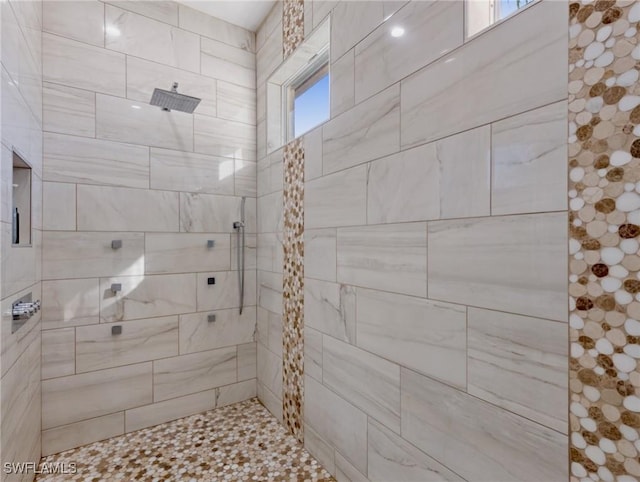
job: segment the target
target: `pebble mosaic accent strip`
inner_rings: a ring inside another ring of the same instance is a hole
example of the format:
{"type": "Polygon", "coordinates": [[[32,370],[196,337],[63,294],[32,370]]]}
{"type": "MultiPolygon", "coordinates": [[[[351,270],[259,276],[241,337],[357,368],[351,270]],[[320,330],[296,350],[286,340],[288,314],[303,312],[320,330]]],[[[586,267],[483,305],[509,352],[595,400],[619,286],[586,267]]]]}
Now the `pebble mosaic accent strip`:
{"type": "Polygon", "coordinates": [[[283,322],[283,417],[284,425],[299,441],[303,441],[303,380],[304,368],[303,352],[304,344],[303,333],[304,321],[303,317],[304,297],[304,208],[303,204],[304,188],[304,153],[302,141],[299,137],[284,147],[284,189],[283,193],[284,231],[283,322]]]}
{"type": "Polygon", "coordinates": [[[569,121],[570,323],[571,356],[570,361],[570,442],[571,480],[636,481],[640,476],[640,321],[640,262],[638,236],[640,232],[640,88],[638,81],[640,66],[640,2],[628,0],[583,0],[570,3],[569,78],[569,121]]]}
{"type": "Polygon", "coordinates": [[[41,482],[93,481],[119,480],[126,481],[254,481],[336,481],[332,476],[304,449],[255,398],[243,402],[170,422],[43,458],[41,463],[77,464],[77,472],[73,474],[41,475],[35,479],[41,482]]]}
{"type": "Polygon", "coordinates": [[[283,52],[286,59],[298,46],[304,40],[304,0],[284,0],[283,7],[283,52]]]}

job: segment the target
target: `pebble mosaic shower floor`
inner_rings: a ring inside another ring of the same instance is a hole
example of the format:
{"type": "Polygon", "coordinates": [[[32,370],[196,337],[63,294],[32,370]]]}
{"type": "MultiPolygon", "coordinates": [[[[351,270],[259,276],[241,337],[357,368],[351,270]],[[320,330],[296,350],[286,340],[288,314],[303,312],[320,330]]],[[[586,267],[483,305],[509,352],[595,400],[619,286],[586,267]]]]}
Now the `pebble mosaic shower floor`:
{"type": "Polygon", "coordinates": [[[75,463],[78,471],[73,475],[41,475],[36,480],[40,482],[87,481],[248,481],[335,481],[302,446],[255,398],[247,401],[159,425],[43,458],[41,463],[75,463]]]}

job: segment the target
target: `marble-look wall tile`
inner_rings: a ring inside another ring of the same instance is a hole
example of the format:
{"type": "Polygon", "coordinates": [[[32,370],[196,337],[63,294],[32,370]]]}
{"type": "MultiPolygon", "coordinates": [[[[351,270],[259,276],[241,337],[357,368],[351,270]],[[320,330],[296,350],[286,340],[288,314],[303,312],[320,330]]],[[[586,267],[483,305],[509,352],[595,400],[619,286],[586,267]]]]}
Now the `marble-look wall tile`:
{"type": "Polygon", "coordinates": [[[197,35],[122,9],[108,5],[105,6],[105,44],[106,48],[167,65],[194,72],[200,72],[200,39],[197,35]]]}
{"type": "MultiPolygon", "coordinates": [[[[244,67],[250,71],[255,71],[255,63],[256,57],[254,53],[246,49],[234,47],[226,43],[206,38],[203,38],[201,48],[202,53],[209,57],[213,57],[244,67]]],[[[219,78],[219,75],[214,76],[219,78]]]]}
{"type": "Polygon", "coordinates": [[[260,50],[269,36],[275,31],[282,32],[283,2],[275,2],[271,9],[256,32],[256,51],[260,50]]]}
{"type": "Polygon", "coordinates": [[[61,182],[141,188],[149,188],[149,149],[146,147],[87,138],[50,133],[44,133],[44,180],[61,182]]]}
{"type": "Polygon", "coordinates": [[[367,415],[309,376],[304,378],[305,396],[305,408],[304,412],[305,422],[323,439],[329,441],[361,472],[365,473],[367,469],[367,415]]]}
{"type": "Polygon", "coordinates": [[[567,291],[565,270],[567,258],[567,215],[560,213],[480,218],[473,220],[431,222],[428,227],[428,292],[430,298],[563,321],[567,321],[567,291]]]}
{"type": "Polygon", "coordinates": [[[271,194],[266,195],[260,198],[258,205],[257,222],[258,220],[258,233],[280,233],[284,230],[283,207],[283,191],[278,191],[271,194]]]}
{"type": "Polygon", "coordinates": [[[187,71],[183,69],[169,66],[127,55],[127,98],[143,102],[149,102],[155,88],[170,90],[174,82],[178,83],[178,91],[202,99],[197,108],[198,114],[216,116],[217,108],[217,87],[216,80],[211,78],[187,71]]]}
{"type": "Polygon", "coordinates": [[[567,94],[567,27],[567,9],[565,4],[557,2],[540,2],[467,43],[453,54],[442,58],[402,81],[401,118],[401,144],[403,148],[414,146],[481,125],[565,98],[567,94]]]}
{"type": "Polygon", "coordinates": [[[223,271],[231,269],[230,250],[230,239],[228,234],[157,233],[146,233],[145,238],[145,249],[144,253],[145,273],[152,274],[182,273],[208,271],[223,271]],[[207,244],[211,239],[215,244],[213,248],[209,248],[207,244]]]}
{"type": "Polygon", "coordinates": [[[374,30],[376,26],[383,22],[383,3],[376,1],[369,1],[365,2],[337,2],[331,16],[331,58],[336,59],[340,58],[341,56],[374,30]]]}
{"type": "Polygon", "coordinates": [[[104,276],[122,276],[144,274],[144,235],[140,233],[133,233],[111,232],[107,233],[85,232],[68,232],[48,231],[43,233],[43,279],[94,278],[104,276]],[[122,248],[114,250],[111,246],[113,240],[122,240],[122,248]]]}
{"type": "MultiPolygon", "coordinates": [[[[283,182],[284,178],[283,167],[283,149],[278,149],[262,159],[258,162],[258,196],[263,196],[263,195],[283,190],[283,182]]],[[[319,174],[321,176],[321,170],[319,174]]]]}
{"type": "Polygon", "coordinates": [[[196,311],[196,274],[176,274],[174,275],[137,276],[122,276],[110,278],[101,278],[100,283],[100,312],[101,322],[112,322],[188,313],[196,311]],[[121,290],[114,293],[111,289],[112,284],[121,284],[121,290]]]}
{"type": "MultiPolygon", "coordinates": [[[[257,378],[257,343],[253,342],[237,345],[238,355],[238,381],[246,381],[257,378]]],[[[247,387],[243,388],[239,387],[239,392],[241,393],[247,389],[247,387]]],[[[253,326],[255,331],[255,322],[254,320],[253,326]]]]}
{"type": "Polygon", "coordinates": [[[43,230],[75,231],[76,227],[76,186],[72,184],[45,182],[43,184],[43,230]]]}
{"type": "Polygon", "coordinates": [[[240,159],[234,161],[234,192],[236,196],[242,196],[255,198],[257,194],[257,163],[240,159]]]}
{"type": "Polygon", "coordinates": [[[563,210],[567,209],[567,188],[565,176],[567,169],[567,103],[563,101],[497,122],[491,126],[492,136],[492,189],[491,198],[492,214],[496,215],[563,210]]]}
{"type": "Polygon", "coordinates": [[[246,306],[241,316],[236,308],[203,313],[195,313],[180,316],[180,354],[185,354],[228,346],[253,342],[256,322],[256,306],[246,306]],[[213,322],[208,321],[208,316],[213,313],[216,318],[213,322]]]}
{"type": "MultiPolygon", "coordinates": [[[[95,92],[73,88],[52,83],[43,82],[43,130],[50,132],[90,137],[95,137],[95,92]]],[[[62,2],[45,2],[49,5],[62,2]]]]}
{"type": "Polygon", "coordinates": [[[264,271],[258,271],[257,275],[258,279],[257,283],[258,295],[258,306],[266,309],[281,316],[283,307],[282,297],[283,283],[283,277],[282,273],[272,273],[264,271]]]}
{"type": "MultiPolygon", "coordinates": [[[[312,456],[316,458],[321,465],[330,473],[335,473],[335,451],[332,445],[323,439],[314,431],[312,427],[305,423],[304,430],[304,447],[312,456]]],[[[312,2],[305,2],[306,5],[312,2]]],[[[305,27],[307,24],[305,21],[305,27]]]]}
{"type": "Polygon", "coordinates": [[[152,106],[145,102],[138,102],[116,97],[96,94],[96,132],[98,138],[146,146],[159,147],[184,151],[193,151],[194,136],[193,115],[175,111],[167,112],[156,106],[152,106]]]}
{"type": "Polygon", "coordinates": [[[282,413],[283,407],[282,400],[270,391],[264,384],[260,383],[259,379],[258,377],[257,390],[257,395],[259,400],[276,419],[282,424],[283,417],[282,413]]]}
{"type": "Polygon", "coordinates": [[[153,375],[154,379],[153,396],[154,401],[161,401],[237,382],[237,351],[235,346],[158,360],[154,362],[153,375]]]}
{"type": "Polygon", "coordinates": [[[123,434],[125,425],[124,418],[124,411],[114,413],[42,431],[42,455],[44,456],[57,453],[77,447],[118,436],[123,434]]]}
{"type": "Polygon", "coordinates": [[[75,374],[75,328],[62,328],[64,329],[49,330],[42,332],[42,379],[53,378],[63,376],[75,374]]]}
{"type": "Polygon", "coordinates": [[[337,231],[333,228],[327,228],[323,229],[311,229],[305,230],[304,236],[305,250],[305,277],[318,279],[328,281],[336,281],[337,261],[337,231]]]}
{"type": "Polygon", "coordinates": [[[553,430],[546,428],[519,416],[403,368],[402,373],[402,434],[410,442],[467,480],[518,480],[527,481],[550,480],[563,480],[568,472],[567,437],[553,430]]]}
{"type": "Polygon", "coordinates": [[[152,402],[152,363],[149,362],[93,372],[42,381],[42,428],[47,429],[105,415],[152,402]]]}
{"type": "Polygon", "coordinates": [[[368,479],[373,482],[386,482],[392,480],[412,481],[417,482],[436,482],[447,481],[464,482],[462,478],[388,429],[389,428],[369,418],[368,431],[368,479]]]}
{"type": "MultiPolygon", "coordinates": [[[[257,266],[257,235],[253,234],[245,234],[245,243],[244,247],[245,255],[245,269],[250,270],[255,270],[257,266]]],[[[238,245],[242,243],[241,237],[239,241],[237,233],[231,236],[231,263],[230,270],[240,270],[240,262],[238,258],[238,245]]]]}
{"type": "MultiPolygon", "coordinates": [[[[257,396],[257,385],[255,377],[254,378],[237,383],[224,386],[215,389],[216,395],[216,407],[221,407],[253,398],[257,396]]],[[[253,365],[255,370],[255,357],[253,365]]]]}
{"type": "Polygon", "coordinates": [[[469,308],[468,353],[468,393],[561,432],[567,433],[568,421],[566,361],[568,356],[568,335],[567,324],[499,312],[469,308]]]}
{"type": "Polygon", "coordinates": [[[359,166],[354,168],[330,175],[305,183],[305,229],[309,229],[325,227],[346,226],[366,224],[366,202],[368,171],[367,166],[359,166]]]}
{"type": "Polygon", "coordinates": [[[337,116],[353,107],[355,103],[355,80],[354,82],[355,72],[354,49],[351,49],[341,57],[332,63],[330,69],[330,112],[332,118],[337,116]]]}
{"type": "Polygon", "coordinates": [[[125,55],[47,33],[43,33],[43,80],[49,82],[77,88],[119,96],[125,96],[125,55]]]}
{"type": "Polygon", "coordinates": [[[160,318],[146,319],[130,321],[119,325],[122,329],[121,333],[117,335],[112,334],[113,323],[103,323],[96,325],[76,327],[76,373],[87,372],[158,359],[178,355],[178,316],[170,316],[160,318]]]}
{"type": "Polygon", "coordinates": [[[42,330],[91,324],[99,323],[99,304],[100,296],[98,279],[72,279],[68,280],[42,281],[42,330]]]}
{"type": "Polygon", "coordinates": [[[320,382],[322,382],[323,357],[323,334],[320,332],[305,325],[304,332],[304,364],[305,374],[315,379],[320,382]]]}
{"type": "Polygon", "coordinates": [[[322,22],[331,12],[339,2],[338,0],[312,0],[313,27],[314,28],[322,22]]]}
{"type": "Polygon", "coordinates": [[[205,155],[188,152],[164,149],[151,148],[150,161],[150,183],[152,189],[162,189],[179,191],[234,195],[234,163],[233,159],[205,155]]]}
{"type": "MultiPolygon", "coordinates": [[[[236,271],[197,273],[197,311],[204,311],[235,308],[240,307],[239,292],[239,283],[238,279],[239,273],[236,269],[236,271]],[[208,277],[215,277],[215,285],[208,285],[208,277]]],[[[256,295],[256,271],[250,270],[245,273],[244,307],[257,304],[256,295]]]]}
{"type": "Polygon", "coordinates": [[[350,286],[305,278],[304,289],[304,313],[305,325],[338,339],[353,343],[355,339],[356,306],[355,289],[350,286]]]}
{"type": "Polygon", "coordinates": [[[351,167],[364,162],[391,154],[399,150],[400,94],[400,85],[395,85],[328,122],[323,128],[323,173],[327,174],[351,167]]]}
{"type": "Polygon", "coordinates": [[[262,233],[257,236],[258,249],[257,250],[257,266],[259,270],[279,273],[283,273],[284,253],[282,242],[282,233],[262,233]]]}
{"type": "Polygon", "coordinates": [[[96,231],[134,231],[179,232],[179,198],[177,192],[147,190],[97,186],[79,185],[77,189],[77,202],[78,206],[77,223],[79,230],[96,231]]]}
{"type": "Polygon", "coordinates": [[[256,130],[254,126],[238,122],[228,120],[209,117],[196,114],[194,117],[194,141],[195,151],[203,153],[237,159],[252,161],[256,161],[256,130]]]}
{"type": "Polygon", "coordinates": [[[323,384],[351,403],[396,432],[400,433],[400,366],[358,348],[325,335],[323,339],[323,384]]]}
{"type": "Polygon", "coordinates": [[[256,77],[257,85],[259,85],[266,81],[269,77],[281,63],[283,59],[283,37],[282,28],[275,28],[273,32],[268,36],[263,45],[256,55],[256,77]]]}
{"type": "Polygon", "coordinates": [[[462,388],[466,388],[467,355],[466,307],[407,296],[368,290],[357,289],[357,345],[371,352],[449,384],[462,388]]]}
{"type": "Polygon", "coordinates": [[[217,83],[217,116],[223,119],[240,122],[252,125],[256,125],[256,90],[220,80],[217,83]]]}
{"type": "MultiPolygon", "coordinates": [[[[241,197],[236,197],[191,193],[180,193],[180,232],[233,232],[233,221],[241,220],[241,197]]],[[[246,232],[251,233],[256,233],[256,205],[255,200],[248,199],[245,206],[246,212],[246,232]]]]}
{"type": "Polygon", "coordinates": [[[338,228],[337,233],[337,280],[341,283],[425,297],[427,293],[427,230],[426,223],[404,223],[350,228],[338,228]]]}
{"type": "Polygon", "coordinates": [[[104,3],[94,0],[82,1],[42,1],[43,15],[43,31],[48,32],[104,48],[104,3]]]}
{"type": "Polygon", "coordinates": [[[303,140],[304,160],[304,178],[306,182],[322,176],[322,155],[323,149],[322,130],[322,126],[320,126],[304,134],[303,140]]]}
{"type": "Polygon", "coordinates": [[[151,2],[135,0],[110,0],[104,3],[111,4],[121,8],[174,26],[178,26],[178,9],[179,5],[175,2],[166,0],[155,0],[151,2]]]}
{"type": "Polygon", "coordinates": [[[179,12],[179,27],[230,45],[239,48],[253,52],[255,51],[255,34],[250,31],[208,15],[203,15],[201,11],[193,9],[183,4],[178,4],[179,12]]]}
{"type": "Polygon", "coordinates": [[[282,359],[273,353],[261,344],[257,343],[257,380],[266,387],[266,388],[281,401],[283,388],[282,364],[282,359]]]}

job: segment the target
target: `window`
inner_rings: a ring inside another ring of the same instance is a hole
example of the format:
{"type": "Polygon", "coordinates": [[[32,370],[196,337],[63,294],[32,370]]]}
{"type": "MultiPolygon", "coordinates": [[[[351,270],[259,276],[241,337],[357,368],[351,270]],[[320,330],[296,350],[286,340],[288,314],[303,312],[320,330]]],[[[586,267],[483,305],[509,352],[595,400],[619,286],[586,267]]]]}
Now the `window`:
{"type": "Polygon", "coordinates": [[[493,24],[503,20],[528,5],[533,3],[538,0],[466,0],[466,32],[467,38],[472,36],[493,24]]]}

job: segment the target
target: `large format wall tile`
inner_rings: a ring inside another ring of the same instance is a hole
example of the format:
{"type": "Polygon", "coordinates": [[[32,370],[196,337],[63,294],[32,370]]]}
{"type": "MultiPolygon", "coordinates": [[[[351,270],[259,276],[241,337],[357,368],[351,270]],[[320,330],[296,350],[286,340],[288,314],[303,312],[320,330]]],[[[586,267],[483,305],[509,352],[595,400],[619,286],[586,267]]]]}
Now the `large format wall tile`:
{"type": "Polygon", "coordinates": [[[42,333],[42,379],[52,378],[75,374],[75,332],[74,328],[64,328],[55,330],[47,330],[42,333]]]}
{"type": "Polygon", "coordinates": [[[384,16],[383,2],[371,1],[369,2],[338,2],[331,16],[331,58],[338,59],[348,50],[374,30],[376,26],[383,22],[384,16]]]}
{"type": "Polygon", "coordinates": [[[491,126],[492,134],[492,214],[509,214],[563,210],[567,209],[567,189],[565,176],[567,169],[567,102],[560,102],[497,122],[491,126]]]}
{"type": "Polygon", "coordinates": [[[76,186],[72,184],[45,182],[42,184],[43,190],[43,230],[75,231],[76,227],[76,186]]]}
{"type": "Polygon", "coordinates": [[[120,276],[144,274],[144,235],[140,233],[126,233],[114,232],[106,233],[84,232],[62,232],[48,231],[43,233],[43,279],[50,279],[93,278],[104,276],[120,276]],[[111,245],[113,240],[122,240],[122,247],[116,250],[111,245]]]}
{"type": "Polygon", "coordinates": [[[98,370],[147,361],[178,355],[178,316],[173,316],[166,317],[131,321],[120,325],[122,329],[121,333],[117,335],[112,334],[113,323],[104,323],[76,328],[76,373],[98,370]]]}
{"type": "Polygon", "coordinates": [[[245,87],[255,89],[256,85],[256,66],[254,54],[248,51],[230,46],[221,42],[203,38],[202,41],[201,52],[202,74],[245,87]]]}
{"type": "Polygon", "coordinates": [[[324,333],[336,338],[353,343],[355,339],[355,318],[356,314],[355,297],[355,289],[345,285],[305,278],[304,287],[304,316],[305,324],[324,333]]]}
{"type": "Polygon", "coordinates": [[[239,159],[252,161],[256,161],[256,130],[254,126],[238,122],[195,114],[194,121],[195,151],[208,154],[226,157],[233,159],[239,159]]]}
{"type": "Polygon", "coordinates": [[[399,11],[390,19],[376,29],[355,47],[355,101],[359,102],[403,78],[459,46],[463,44],[463,9],[464,5],[463,1],[441,2],[417,2],[411,2],[399,11]],[[402,37],[394,37],[389,34],[391,27],[398,25],[405,29],[402,37]]]}
{"type": "MultiPolygon", "coordinates": [[[[197,311],[217,310],[222,309],[236,308],[240,306],[239,295],[239,290],[238,271],[226,271],[224,272],[217,272],[197,273],[197,311]],[[208,277],[215,277],[215,285],[208,285],[208,277]]],[[[253,270],[247,270],[245,274],[245,278],[244,307],[256,305],[256,272],[253,270]]]]}
{"type": "Polygon", "coordinates": [[[237,351],[235,346],[154,361],[154,379],[154,401],[161,401],[237,382],[237,351]]]}
{"type": "Polygon", "coordinates": [[[176,2],[168,0],[156,0],[151,2],[132,0],[110,0],[105,3],[111,4],[126,10],[172,25],[178,25],[178,14],[179,6],[176,2]]]}
{"type": "Polygon", "coordinates": [[[395,85],[339,116],[333,119],[323,126],[323,174],[329,174],[374,159],[399,151],[400,93],[400,85],[395,85]]]}
{"type": "Polygon", "coordinates": [[[256,125],[256,90],[220,80],[217,83],[217,115],[219,118],[256,125]]]}
{"type": "MultiPolygon", "coordinates": [[[[251,52],[255,52],[255,34],[245,29],[211,16],[203,15],[201,11],[193,9],[183,4],[178,4],[179,10],[179,27],[199,34],[251,52]]],[[[167,2],[173,4],[175,2],[167,2]]]]}
{"type": "Polygon", "coordinates": [[[400,366],[346,343],[336,340],[331,337],[323,336],[323,383],[345,399],[396,432],[400,433],[400,366]]]}
{"type": "MultiPolygon", "coordinates": [[[[257,377],[257,342],[251,342],[249,343],[245,343],[237,346],[238,352],[238,381],[248,381],[257,377]]],[[[246,391],[243,389],[238,391],[241,392],[246,391]]],[[[255,321],[253,324],[255,331],[255,321]]]]}
{"type": "MultiPolygon", "coordinates": [[[[330,71],[330,112],[332,118],[337,116],[354,106],[355,101],[354,80],[354,50],[352,49],[331,64],[330,71]]],[[[305,155],[307,151],[305,148],[305,155]]],[[[305,157],[305,163],[307,162],[305,157]]]]}
{"type": "Polygon", "coordinates": [[[71,279],[67,280],[42,281],[42,330],[50,329],[99,323],[99,304],[100,296],[98,279],[71,279]]]}
{"type": "Polygon", "coordinates": [[[466,336],[466,307],[407,296],[362,289],[357,289],[357,345],[371,352],[445,382],[462,388],[466,387],[466,336]]]}
{"type": "Polygon", "coordinates": [[[146,233],[145,238],[145,251],[144,255],[145,273],[150,274],[180,273],[231,270],[230,251],[230,239],[228,234],[155,233],[146,233]],[[211,249],[207,246],[208,241],[213,241],[214,245],[211,249]]]}
{"type": "Polygon", "coordinates": [[[283,191],[279,191],[261,197],[258,206],[257,220],[258,224],[258,233],[280,233],[284,230],[283,205],[283,191]]]}
{"type": "Polygon", "coordinates": [[[42,381],[42,427],[46,429],[108,414],[130,408],[151,403],[152,399],[152,363],[150,362],[42,381]]]}
{"type": "Polygon", "coordinates": [[[545,214],[480,218],[475,220],[443,221],[430,223],[428,227],[428,292],[430,298],[563,321],[567,319],[566,263],[567,259],[567,214],[545,214]]]}
{"type": "Polygon", "coordinates": [[[511,480],[533,481],[546,480],[563,480],[568,472],[567,440],[566,436],[461,392],[403,368],[402,373],[402,434],[406,439],[431,456],[468,480],[482,481],[511,480]]]}
{"type": "Polygon", "coordinates": [[[497,405],[566,434],[568,427],[568,413],[567,400],[568,382],[566,374],[566,363],[568,355],[568,336],[566,324],[499,312],[469,308],[468,361],[469,393],[497,405]]]}
{"type": "Polygon", "coordinates": [[[118,436],[123,434],[125,425],[124,420],[124,412],[120,411],[115,413],[77,422],[42,431],[42,455],[44,456],[57,453],[77,447],[118,436]]]}
{"type": "Polygon", "coordinates": [[[283,384],[282,367],[283,363],[281,358],[262,345],[263,344],[257,343],[257,378],[266,388],[276,396],[282,398],[283,384]]]}
{"type": "MultiPolygon", "coordinates": [[[[180,231],[189,232],[229,233],[233,231],[233,222],[241,220],[241,198],[237,197],[192,193],[180,193],[180,231]]],[[[256,205],[255,200],[248,199],[245,206],[246,225],[246,232],[251,233],[256,233],[256,205]]]]}
{"type": "Polygon", "coordinates": [[[76,41],[44,33],[43,38],[43,81],[114,95],[125,96],[125,58],[123,54],[107,50],[76,41]]]}
{"type": "Polygon", "coordinates": [[[185,274],[145,276],[124,276],[109,278],[101,278],[100,283],[100,316],[102,322],[111,322],[188,313],[196,311],[196,274],[185,274]],[[117,292],[111,290],[112,284],[121,284],[121,290],[117,292]]]}
{"type": "Polygon", "coordinates": [[[337,230],[337,278],[338,282],[365,287],[426,297],[427,287],[427,244],[426,223],[406,223],[352,228],[341,228],[337,230]]]}
{"type": "Polygon", "coordinates": [[[85,0],[81,1],[43,1],[43,31],[52,33],[100,47],[104,47],[104,22],[105,10],[104,3],[94,0],[85,0]]]}
{"type": "Polygon", "coordinates": [[[73,183],[119,186],[137,188],[149,188],[149,149],[145,147],[87,138],[49,133],[44,134],[44,180],[73,183]]]}
{"type": "Polygon", "coordinates": [[[214,311],[216,321],[209,321],[208,316],[212,313],[195,313],[180,316],[180,354],[203,351],[228,346],[253,342],[256,322],[256,306],[245,306],[241,316],[237,308],[214,311]]]}
{"type": "Polygon", "coordinates": [[[567,94],[567,42],[566,37],[567,9],[565,4],[557,2],[541,2],[479,36],[449,56],[431,64],[402,82],[401,117],[401,144],[403,148],[427,142],[565,98],[567,94]]]}
{"type": "Polygon", "coordinates": [[[119,8],[107,5],[105,12],[105,44],[106,48],[154,61],[193,72],[200,72],[200,38],[194,34],[119,8]]]}
{"type": "MultiPolygon", "coordinates": [[[[47,82],[43,82],[43,130],[53,132],[90,137],[95,137],[95,92],[83,90],[47,82]]],[[[47,2],[47,4],[61,3],[63,2],[47,2]]]]}
{"type": "Polygon", "coordinates": [[[308,229],[304,231],[305,256],[304,273],[306,277],[330,281],[336,281],[337,261],[336,255],[337,247],[337,233],[335,228],[328,228],[326,229],[316,229],[312,230],[308,229]]]}
{"type": "Polygon", "coordinates": [[[161,147],[186,151],[193,151],[193,116],[185,113],[173,111],[169,112],[164,111],[159,107],[150,105],[146,102],[139,102],[111,96],[96,94],[96,133],[99,138],[154,147],[161,147]]]}
{"type": "Polygon", "coordinates": [[[78,206],[77,221],[79,230],[96,231],[144,231],[179,232],[179,208],[178,193],[166,191],[156,191],[115,187],[108,187],[79,185],[77,189],[77,200],[78,206]]]}

